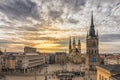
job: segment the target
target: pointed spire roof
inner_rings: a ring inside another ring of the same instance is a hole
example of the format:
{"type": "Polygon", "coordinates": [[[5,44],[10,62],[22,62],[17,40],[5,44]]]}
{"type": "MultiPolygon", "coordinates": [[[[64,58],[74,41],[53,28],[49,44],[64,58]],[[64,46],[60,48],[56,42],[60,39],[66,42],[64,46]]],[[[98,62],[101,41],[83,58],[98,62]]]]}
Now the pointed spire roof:
{"type": "Polygon", "coordinates": [[[93,14],[93,10],[91,13],[91,24],[89,32],[89,36],[94,37],[95,37],[95,32],[94,25],[93,14]]]}
{"type": "Polygon", "coordinates": [[[73,43],[73,44],[77,44],[75,42],[75,38],[74,36],[73,43]]]}
{"type": "Polygon", "coordinates": [[[69,43],[69,49],[71,49],[71,38],[70,36],[69,43]]]}
{"type": "Polygon", "coordinates": [[[78,41],[78,45],[81,44],[80,39],[78,41]]]}
{"type": "Polygon", "coordinates": [[[71,36],[69,40],[69,45],[71,45],[71,36]]]}

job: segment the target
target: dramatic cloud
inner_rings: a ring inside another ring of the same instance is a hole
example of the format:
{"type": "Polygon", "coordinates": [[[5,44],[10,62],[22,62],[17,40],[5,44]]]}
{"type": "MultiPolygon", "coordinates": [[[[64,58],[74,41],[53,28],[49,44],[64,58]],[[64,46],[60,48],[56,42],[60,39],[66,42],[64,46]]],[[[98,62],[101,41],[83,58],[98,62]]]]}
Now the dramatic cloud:
{"type": "Polygon", "coordinates": [[[3,0],[2,2],[1,0],[0,6],[0,10],[4,13],[10,18],[13,19],[11,18],[20,19],[18,20],[22,19],[22,20],[28,17],[33,17],[31,18],[39,19],[40,17],[40,16],[37,9],[37,5],[33,2],[30,0],[10,0],[12,1],[7,0],[3,0]]]}
{"type": "Polygon", "coordinates": [[[82,48],[82,52],[85,52],[85,43],[86,35],[89,29],[91,17],[91,11],[93,11],[94,17],[94,22],[96,30],[96,32],[98,31],[99,32],[100,46],[100,52],[119,52],[120,38],[120,13],[119,15],[120,9],[120,1],[118,0],[68,0],[0,0],[0,35],[1,33],[0,40],[0,45],[2,49],[8,48],[6,49],[9,51],[23,51],[23,47],[26,45],[38,48],[39,51],[52,52],[59,51],[68,50],[68,41],[70,36],[76,36],[76,41],[81,38],[82,48]],[[107,46],[109,48],[106,48],[106,44],[107,46]]]}
{"type": "Polygon", "coordinates": [[[100,41],[105,42],[115,42],[120,41],[120,34],[105,34],[100,36],[100,41]]]}

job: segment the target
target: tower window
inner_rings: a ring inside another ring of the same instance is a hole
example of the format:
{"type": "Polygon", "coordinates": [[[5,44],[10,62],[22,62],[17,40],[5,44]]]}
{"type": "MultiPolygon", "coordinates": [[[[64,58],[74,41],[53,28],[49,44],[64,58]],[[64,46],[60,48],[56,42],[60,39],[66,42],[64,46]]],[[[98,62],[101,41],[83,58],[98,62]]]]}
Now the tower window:
{"type": "Polygon", "coordinates": [[[89,52],[90,53],[91,53],[90,49],[89,52]]]}
{"type": "Polygon", "coordinates": [[[93,54],[93,49],[92,52],[93,54]]]}
{"type": "Polygon", "coordinates": [[[93,45],[93,47],[96,47],[96,44],[94,40],[93,45]]]}
{"type": "Polygon", "coordinates": [[[95,52],[96,54],[96,49],[95,52]]]}

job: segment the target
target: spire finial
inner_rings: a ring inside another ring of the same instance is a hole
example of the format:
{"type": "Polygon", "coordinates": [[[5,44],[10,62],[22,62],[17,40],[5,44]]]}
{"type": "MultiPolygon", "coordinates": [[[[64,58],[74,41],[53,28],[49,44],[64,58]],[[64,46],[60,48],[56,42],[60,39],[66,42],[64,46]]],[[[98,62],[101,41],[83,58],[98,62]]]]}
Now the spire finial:
{"type": "Polygon", "coordinates": [[[93,26],[94,25],[93,20],[93,11],[91,11],[91,26],[93,26]]]}
{"type": "Polygon", "coordinates": [[[89,32],[89,36],[94,37],[95,37],[95,32],[94,28],[93,15],[93,10],[91,13],[91,24],[89,32]]]}

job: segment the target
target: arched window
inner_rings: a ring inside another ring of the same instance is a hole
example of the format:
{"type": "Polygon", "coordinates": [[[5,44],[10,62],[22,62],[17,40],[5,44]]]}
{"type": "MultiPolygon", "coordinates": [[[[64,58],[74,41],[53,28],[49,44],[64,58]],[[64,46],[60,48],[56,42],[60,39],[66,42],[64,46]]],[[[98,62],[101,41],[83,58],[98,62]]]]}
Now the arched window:
{"type": "Polygon", "coordinates": [[[96,44],[94,40],[93,43],[93,47],[96,47],[96,44]]]}
{"type": "Polygon", "coordinates": [[[93,53],[94,53],[93,49],[92,52],[93,53]]]}
{"type": "Polygon", "coordinates": [[[90,54],[90,49],[89,52],[90,54]]]}
{"type": "Polygon", "coordinates": [[[95,52],[96,54],[96,49],[95,52]]]}

